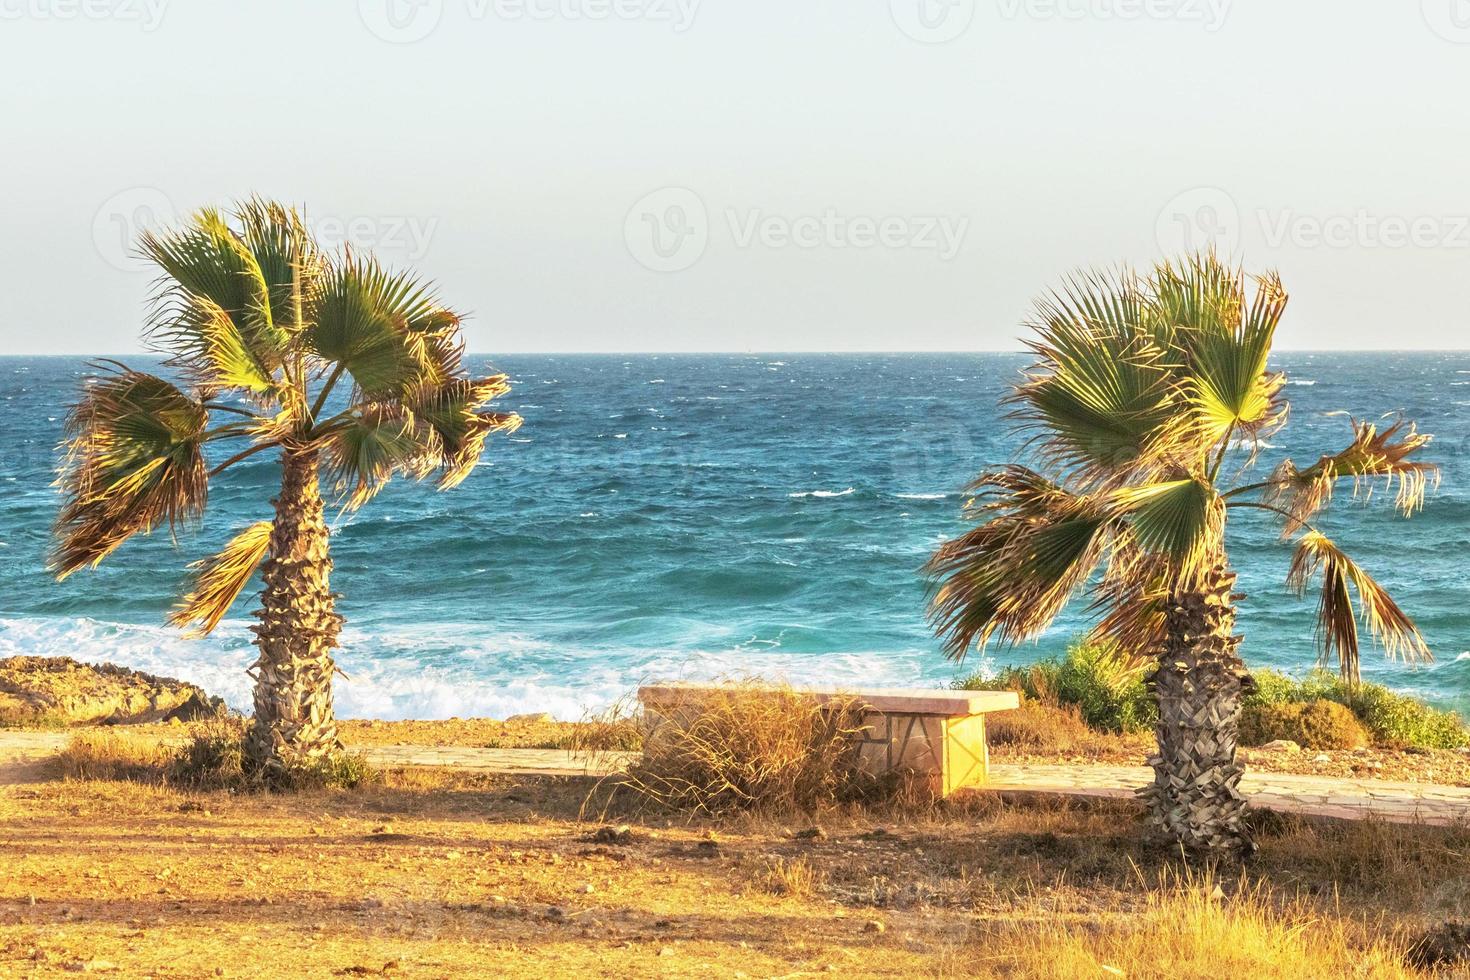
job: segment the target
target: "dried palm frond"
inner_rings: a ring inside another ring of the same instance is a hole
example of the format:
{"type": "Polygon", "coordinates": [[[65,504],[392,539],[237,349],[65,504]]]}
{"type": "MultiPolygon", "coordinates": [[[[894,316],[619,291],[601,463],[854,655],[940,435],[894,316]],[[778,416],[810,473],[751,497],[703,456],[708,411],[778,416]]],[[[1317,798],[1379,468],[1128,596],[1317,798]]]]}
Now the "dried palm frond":
{"type": "Polygon", "coordinates": [[[1337,453],[1323,456],[1309,468],[1299,469],[1289,460],[1284,461],[1268,479],[1265,494],[1267,503],[1286,512],[1287,522],[1283,530],[1284,538],[1293,535],[1330,503],[1338,480],[1352,478],[1355,496],[1366,491],[1371,497],[1375,481],[1381,481],[1384,489],[1394,491],[1396,507],[1407,517],[1422,508],[1427,489],[1438,482],[1439,470],[1436,465],[1410,458],[1432,442],[1432,437],[1418,432],[1414,424],[1400,420],[1381,430],[1373,423],[1352,420],[1353,438],[1349,445],[1337,453]]]}
{"type": "Polygon", "coordinates": [[[273,521],[263,521],[253,524],[237,535],[217,555],[191,566],[195,573],[192,586],[170,613],[168,620],[171,625],[188,631],[188,635],[196,638],[206,636],[215,629],[263,561],[268,551],[273,521]]]}
{"type": "Polygon", "coordinates": [[[1318,609],[1318,635],[1323,664],[1335,656],[1345,680],[1355,684],[1360,678],[1359,621],[1382,646],[1390,658],[1418,662],[1432,660],[1432,656],[1418,628],[1381,586],[1327,537],[1315,531],[1304,534],[1299,541],[1288,574],[1288,586],[1303,596],[1315,576],[1321,576],[1321,592],[1318,609]],[[1354,609],[1351,593],[1357,593],[1358,609],[1354,609]]]}

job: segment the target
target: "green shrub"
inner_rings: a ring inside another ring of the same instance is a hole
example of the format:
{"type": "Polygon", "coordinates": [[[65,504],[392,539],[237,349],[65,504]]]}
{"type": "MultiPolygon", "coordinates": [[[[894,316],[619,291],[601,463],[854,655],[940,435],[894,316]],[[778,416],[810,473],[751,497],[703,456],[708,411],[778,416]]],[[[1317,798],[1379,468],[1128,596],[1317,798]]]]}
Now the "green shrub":
{"type": "Polygon", "coordinates": [[[188,742],[176,751],[165,770],[168,783],[192,789],[241,789],[247,782],[244,747],[246,729],[244,720],[231,718],[202,723],[195,727],[188,742]]]}
{"type": "Polygon", "coordinates": [[[1284,701],[1266,704],[1252,704],[1245,707],[1241,716],[1239,736],[1241,744],[1258,746],[1280,739],[1292,741],[1306,748],[1318,750],[1349,749],[1367,745],[1369,741],[1368,733],[1351,709],[1335,701],[1317,699],[1303,702],[1284,701]]]}
{"type": "Polygon", "coordinates": [[[1324,699],[1346,706],[1365,727],[1376,744],[1399,747],[1452,748],[1470,745],[1470,733],[1457,713],[1434,707],[1410,696],[1395,692],[1380,684],[1366,683],[1349,686],[1338,676],[1322,670],[1313,671],[1299,681],[1277,671],[1266,669],[1253,673],[1259,689],[1245,699],[1245,707],[1302,702],[1324,699]]]}
{"type": "Polygon", "coordinates": [[[1013,690],[1046,704],[1076,707],[1087,725],[1095,729],[1116,732],[1137,732],[1151,729],[1156,719],[1156,707],[1143,682],[1146,664],[1133,663],[1109,644],[1081,643],[1071,648],[1063,658],[1048,658],[1028,666],[1006,666],[990,679],[976,674],[956,682],[956,688],[974,690],[1013,690]]]}

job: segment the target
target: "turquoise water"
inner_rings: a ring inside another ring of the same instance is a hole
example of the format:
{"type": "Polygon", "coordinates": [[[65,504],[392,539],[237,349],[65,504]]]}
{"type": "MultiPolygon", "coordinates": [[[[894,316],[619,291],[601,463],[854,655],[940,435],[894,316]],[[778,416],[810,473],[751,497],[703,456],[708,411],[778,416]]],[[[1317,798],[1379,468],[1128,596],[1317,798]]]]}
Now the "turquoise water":
{"type": "MultiPolygon", "coordinates": [[[[979,469],[1013,459],[1020,442],[999,417],[998,400],[1025,362],[1020,355],[787,355],[506,356],[494,361],[516,381],[507,403],[527,419],[458,490],[442,494],[412,483],[396,483],[363,511],[336,522],[334,583],[347,619],[337,704],[345,716],[433,718],[548,710],[567,718],[610,702],[645,678],[757,673],[808,681],[897,685],[947,683],[957,672],[925,628],[919,567],[936,544],[961,529],[959,488],[979,469]]],[[[2,358],[0,362],[0,655],[32,653],[104,659],[197,681],[241,707],[248,703],[248,603],[207,640],[188,641],[161,625],[188,562],[209,553],[245,523],[268,516],[277,470],[266,458],[232,471],[214,488],[204,524],[172,545],[166,533],[125,545],[102,569],[55,584],[42,570],[57,498],[49,484],[65,406],[88,371],[81,358],[2,358]]],[[[1345,411],[1369,418],[1400,409],[1439,437],[1432,450],[1445,476],[1425,513],[1406,523],[1387,508],[1362,509],[1343,499],[1326,524],[1420,621],[1438,660],[1417,672],[1365,655],[1365,673],[1401,688],[1470,707],[1470,354],[1302,354],[1278,359],[1291,378],[1292,423],[1262,454],[1262,470],[1287,453],[1304,462],[1346,441],[1345,411]]],[[[1267,525],[1247,518],[1233,522],[1233,558],[1240,571],[1247,661],[1302,670],[1313,662],[1312,603],[1287,595],[1282,584],[1289,555],[1267,525]]],[[[1084,621],[1074,616],[1034,646],[995,651],[966,668],[1030,659],[1062,649],[1084,621]]]]}

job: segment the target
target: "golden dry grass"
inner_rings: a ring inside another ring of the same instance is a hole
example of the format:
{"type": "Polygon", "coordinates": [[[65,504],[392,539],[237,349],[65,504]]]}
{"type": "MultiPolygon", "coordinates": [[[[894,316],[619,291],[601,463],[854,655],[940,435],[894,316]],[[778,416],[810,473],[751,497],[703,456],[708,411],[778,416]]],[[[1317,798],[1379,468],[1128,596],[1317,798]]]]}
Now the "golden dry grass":
{"type": "Polygon", "coordinates": [[[91,780],[0,787],[0,976],[50,976],[111,963],[113,975],[290,977],[348,975],[569,977],[793,975],[1107,977],[1109,965],[1131,977],[1302,976],[1419,976],[1402,963],[1409,930],[1470,912],[1470,831],[1262,818],[1262,854],[1245,872],[1222,872],[1213,882],[1143,841],[1133,808],[1116,804],[1020,805],[985,796],[924,808],[839,806],[784,820],[747,812],[716,820],[633,819],[616,844],[594,840],[597,826],[577,820],[587,780],[481,776],[419,769],[390,773],[375,786],[284,795],[185,792],[161,785],[91,780]]]}
{"type": "Polygon", "coordinates": [[[793,689],[761,683],[736,683],[699,695],[697,702],[651,711],[643,717],[644,734],[641,757],[616,782],[639,799],[663,808],[685,812],[713,814],[744,809],[781,812],[832,804],[873,788],[855,769],[864,713],[860,700],[820,703],[793,689]]]}

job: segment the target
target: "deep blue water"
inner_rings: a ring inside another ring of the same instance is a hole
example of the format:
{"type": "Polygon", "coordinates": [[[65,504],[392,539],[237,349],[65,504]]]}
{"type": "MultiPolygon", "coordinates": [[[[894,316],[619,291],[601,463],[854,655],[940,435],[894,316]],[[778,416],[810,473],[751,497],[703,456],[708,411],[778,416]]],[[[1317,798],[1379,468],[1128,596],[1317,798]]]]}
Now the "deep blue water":
{"type": "MultiPolygon", "coordinates": [[[[937,542],[961,529],[959,488],[980,468],[1014,459],[1020,441],[1000,418],[999,398],[1025,362],[1019,354],[790,355],[505,356],[494,361],[516,381],[507,404],[527,419],[520,433],[494,443],[483,465],[454,492],[401,481],[336,526],[334,583],[347,619],[337,702],[343,715],[424,718],[548,710],[569,718],[617,698],[643,678],[741,673],[783,674],[791,679],[900,685],[948,682],[961,669],[943,659],[925,624],[919,567],[937,542]]],[[[172,544],[167,533],[128,543],[101,568],[55,584],[42,568],[57,497],[50,484],[64,411],[88,370],[80,358],[2,358],[0,367],[0,654],[38,653],[108,660],[198,681],[239,705],[247,704],[248,602],[206,641],[188,641],[161,625],[190,561],[208,554],[244,524],[268,516],[277,470],[266,457],[230,471],[214,488],[203,526],[172,544]]],[[[1406,523],[1387,507],[1361,508],[1343,496],[1325,523],[1420,621],[1438,660],[1415,672],[1366,653],[1365,673],[1402,688],[1470,706],[1470,353],[1446,354],[1288,354],[1278,360],[1291,377],[1292,422],[1258,463],[1263,471],[1285,454],[1306,462],[1346,441],[1345,411],[1367,418],[1401,410],[1439,438],[1431,449],[1445,476],[1425,513],[1406,523]]],[[[1233,519],[1232,555],[1247,594],[1240,621],[1249,663],[1304,670],[1313,663],[1312,600],[1297,601],[1282,586],[1289,553],[1265,522],[1233,519]]],[[[993,652],[965,669],[1033,658],[1062,649],[1083,621],[1071,617],[1037,645],[993,652]]]]}

